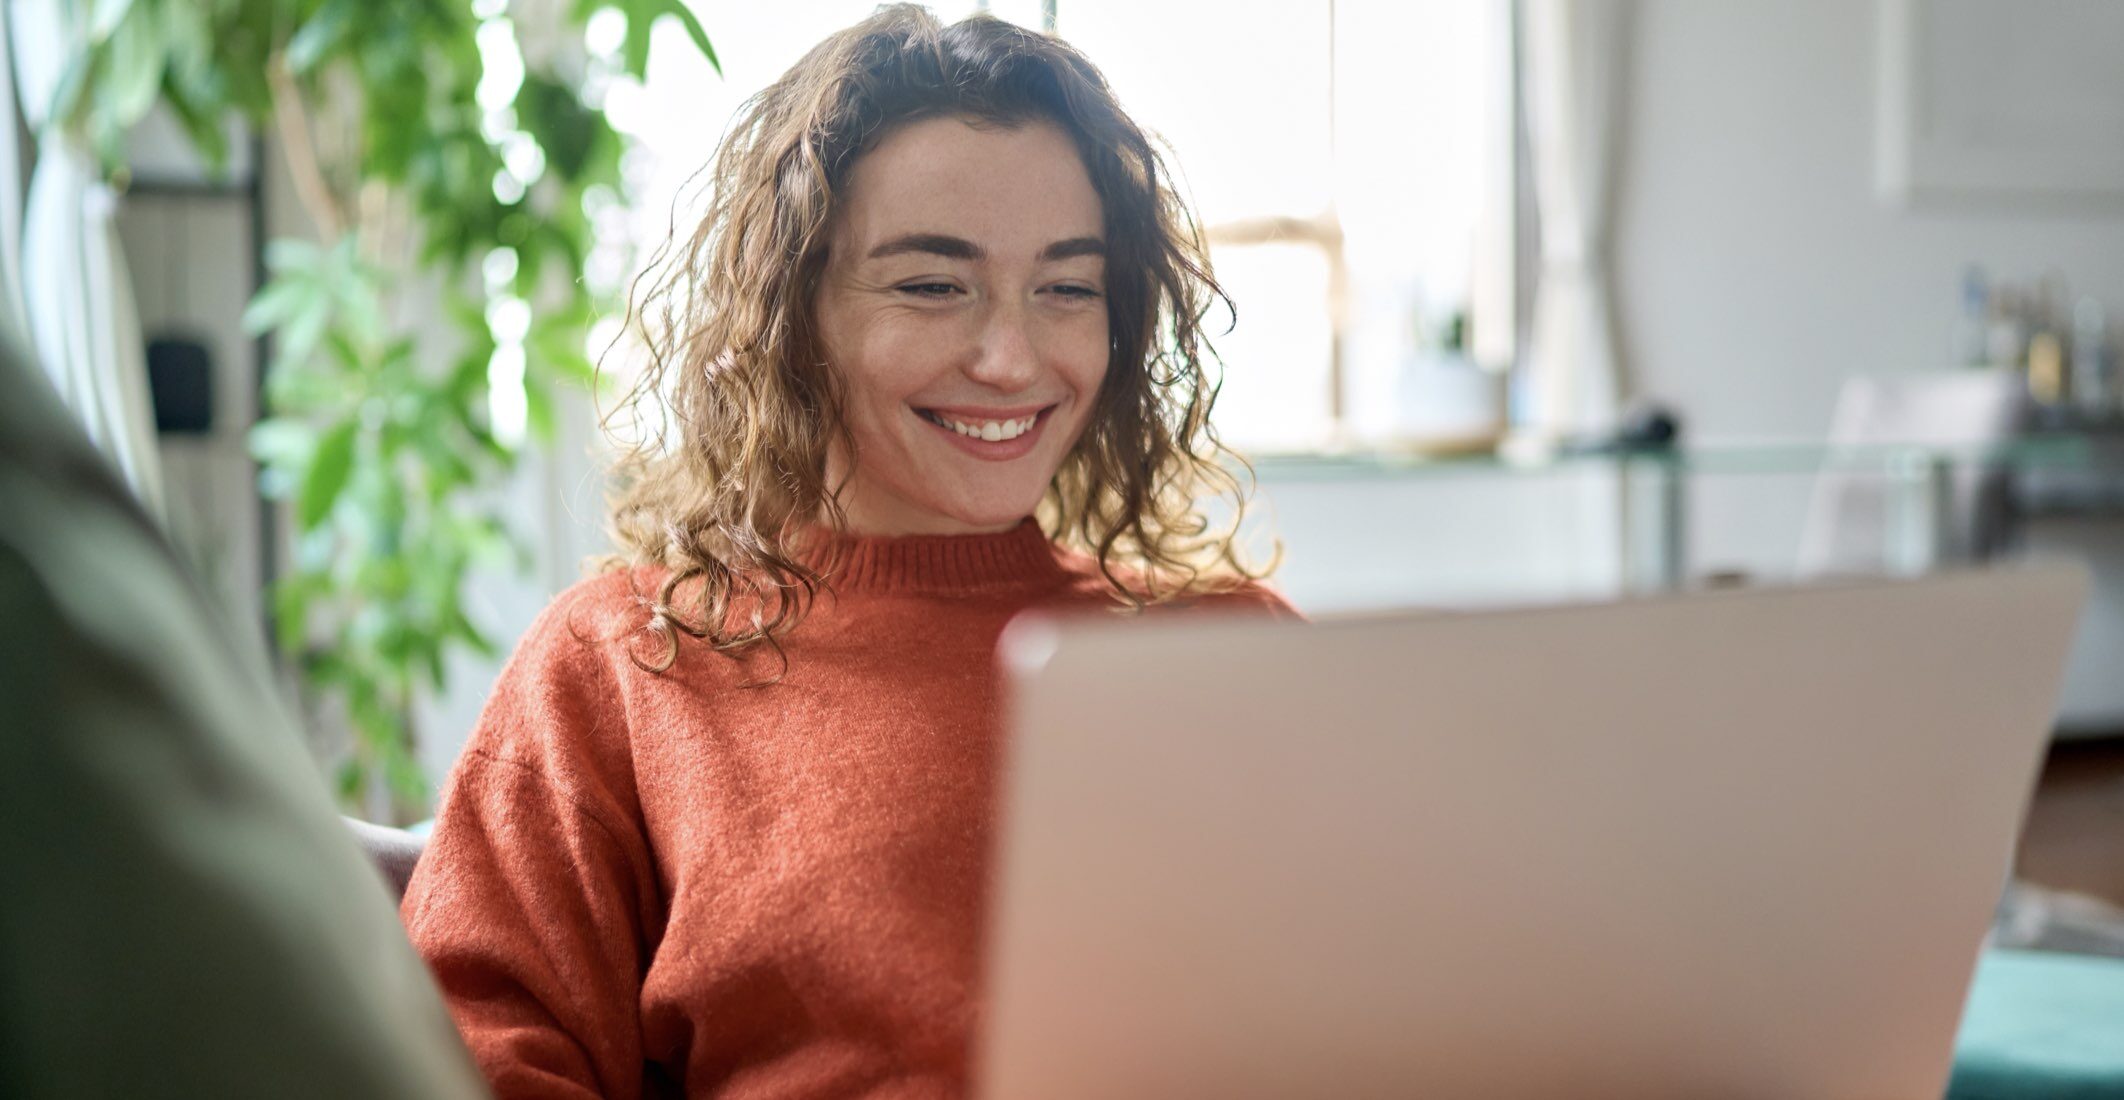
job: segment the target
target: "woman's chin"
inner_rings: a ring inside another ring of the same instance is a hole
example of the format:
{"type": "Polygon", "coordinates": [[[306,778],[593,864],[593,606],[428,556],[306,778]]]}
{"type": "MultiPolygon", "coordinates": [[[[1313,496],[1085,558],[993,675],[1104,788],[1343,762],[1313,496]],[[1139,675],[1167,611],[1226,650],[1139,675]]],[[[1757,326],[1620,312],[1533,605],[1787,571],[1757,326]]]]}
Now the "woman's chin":
{"type": "Polygon", "coordinates": [[[984,534],[1008,531],[1037,508],[1039,496],[1024,501],[1006,500],[979,503],[934,501],[926,506],[909,502],[898,507],[880,509],[866,508],[860,503],[844,505],[849,532],[860,535],[911,536],[984,534]]]}
{"type": "Polygon", "coordinates": [[[1034,513],[1040,501],[1040,494],[1001,496],[989,500],[956,502],[950,506],[938,509],[939,517],[969,533],[995,532],[1009,530],[1025,517],[1034,513]]]}
{"type": "Polygon", "coordinates": [[[950,516],[953,525],[962,533],[975,534],[1005,532],[1016,526],[1023,518],[1031,513],[1031,509],[973,513],[950,516]]]}

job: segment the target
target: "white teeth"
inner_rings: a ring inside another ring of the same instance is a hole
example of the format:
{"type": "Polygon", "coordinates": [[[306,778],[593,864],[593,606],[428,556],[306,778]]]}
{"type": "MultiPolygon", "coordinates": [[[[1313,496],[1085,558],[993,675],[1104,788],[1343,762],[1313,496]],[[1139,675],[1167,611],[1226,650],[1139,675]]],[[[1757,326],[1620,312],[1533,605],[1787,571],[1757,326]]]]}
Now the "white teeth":
{"type": "Polygon", "coordinates": [[[1002,421],[985,421],[977,423],[965,423],[947,419],[937,414],[928,414],[933,421],[962,435],[989,442],[1004,441],[1014,439],[1030,430],[1037,421],[1037,415],[1018,420],[1002,421]]]}

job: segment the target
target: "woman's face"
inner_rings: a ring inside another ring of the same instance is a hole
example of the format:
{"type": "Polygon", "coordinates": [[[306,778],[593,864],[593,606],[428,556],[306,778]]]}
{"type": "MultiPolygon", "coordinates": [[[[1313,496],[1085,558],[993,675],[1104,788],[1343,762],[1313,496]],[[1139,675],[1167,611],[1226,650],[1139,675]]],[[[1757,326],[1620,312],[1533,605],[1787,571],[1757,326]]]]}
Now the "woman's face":
{"type": "Polygon", "coordinates": [[[1109,358],[1101,203],[1069,138],[1055,125],[1035,122],[1008,128],[944,117],[912,122],[892,132],[853,166],[831,230],[828,262],[813,306],[828,360],[843,381],[853,456],[835,444],[826,470],[854,532],[866,534],[959,534],[1007,529],[1032,512],[1088,421],[1109,358]]]}

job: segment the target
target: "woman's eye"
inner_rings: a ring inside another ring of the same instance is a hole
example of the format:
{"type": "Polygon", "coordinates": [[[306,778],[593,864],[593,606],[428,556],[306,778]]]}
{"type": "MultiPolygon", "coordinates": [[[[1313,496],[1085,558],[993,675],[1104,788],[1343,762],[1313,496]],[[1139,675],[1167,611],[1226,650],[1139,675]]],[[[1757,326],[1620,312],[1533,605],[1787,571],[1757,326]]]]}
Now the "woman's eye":
{"type": "Polygon", "coordinates": [[[1097,288],[1081,285],[1068,284],[1051,287],[1052,292],[1064,297],[1086,300],[1096,299],[1102,296],[1097,288]]]}
{"type": "Polygon", "coordinates": [[[960,291],[956,285],[947,283],[917,283],[913,284],[903,284],[895,289],[919,297],[942,298],[950,296],[960,291]]]}

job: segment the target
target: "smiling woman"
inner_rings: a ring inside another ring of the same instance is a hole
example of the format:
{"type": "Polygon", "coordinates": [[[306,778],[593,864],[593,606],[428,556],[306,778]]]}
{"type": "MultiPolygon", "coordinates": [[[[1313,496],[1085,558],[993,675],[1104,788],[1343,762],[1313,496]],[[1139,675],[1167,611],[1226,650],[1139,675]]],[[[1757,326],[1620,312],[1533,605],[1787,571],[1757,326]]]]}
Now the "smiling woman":
{"type": "Polygon", "coordinates": [[[1289,615],[1201,511],[1210,494],[1240,495],[1207,420],[1215,391],[1198,325],[1214,294],[1199,238],[1144,133],[1122,113],[1091,63],[1058,40],[980,16],[947,27],[904,5],[828,38],[750,104],[710,168],[707,216],[671,250],[643,305],[652,363],[631,397],[638,419],[672,429],[622,458],[613,519],[622,554],[557,600],[519,645],[449,781],[432,841],[406,893],[404,916],[483,1072],[506,1097],[848,1095],[960,1095],[978,1015],[982,931],[1002,726],[994,660],[997,637],[1019,612],[1210,608],[1289,615]]]}
{"type": "Polygon", "coordinates": [[[682,633],[734,648],[777,639],[802,618],[823,577],[801,548],[825,531],[877,535],[996,531],[1032,514],[1056,544],[1092,556],[1117,602],[1134,607],[1231,588],[1253,576],[1233,547],[1244,495],[1208,417],[1217,384],[1201,323],[1217,295],[1201,235],[1147,134],[1121,110],[1095,66],[1057,39],[980,16],[944,29],[922,10],[902,6],[827,39],[745,106],[704,175],[707,211],[690,234],[670,242],[639,307],[650,361],[629,397],[636,423],[673,423],[676,438],[647,441],[623,457],[613,525],[629,563],[667,569],[653,603],[668,662],[682,633]],[[1223,496],[1229,525],[1208,523],[1203,503],[1223,496]]]}
{"type": "Polygon", "coordinates": [[[827,478],[852,529],[879,534],[952,533],[1005,530],[1034,511],[1093,412],[1109,352],[1100,201],[1067,135],[1051,123],[978,127],[962,117],[937,117],[905,125],[857,162],[836,222],[815,313],[823,343],[845,386],[850,443],[830,451],[827,478]]]}

